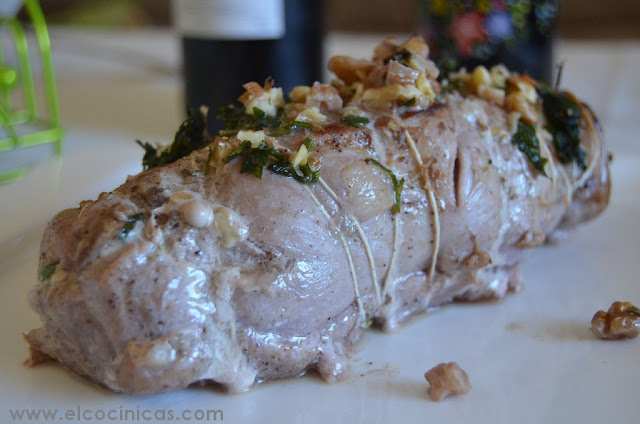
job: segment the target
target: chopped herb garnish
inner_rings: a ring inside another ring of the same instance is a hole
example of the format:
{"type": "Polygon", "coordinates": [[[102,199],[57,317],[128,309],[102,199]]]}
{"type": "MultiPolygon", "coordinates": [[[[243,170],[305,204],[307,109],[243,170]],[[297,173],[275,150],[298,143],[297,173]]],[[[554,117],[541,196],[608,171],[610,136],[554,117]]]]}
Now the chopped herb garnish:
{"type": "Polygon", "coordinates": [[[632,305],[629,309],[630,312],[636,315],[639,315],[640,317],[640,308],[636,307],[637,306],[632,305]]]}
{"type": "Polygon", "coordinates": [[[250,141],[243,141],[240,145],[227,159],[227,163],[238,157],[242,159],[241,172],[246,173],[251,173],[261,180],[264,167],[269,163],[269,159],[272,157],[278,160],[284,160],[283,155],[276,149],[270,146],[264,141],[260,142],[259,146],[254,148],[252,146],[250,141]]]}
{"type": "Polygon", "coordinates": [[[123,241],[127,238],[128,234],[134,229],[137,222],[143,219],[143,213],[139,213],[127,218],[125,223],[122,229],[116,234],[116,239],[123,241]]]}
{"type": "Polygon", "coordinates": [[[225,129],[218,132],[222,136],[232,136],[237,134],[241,130],[270,130],[270,135],[275,136],[287,134],[303,129],[314,129],[315,125],[310,122],[291,121],[284,116],[284,108],[279,108],[275,117],[268,116],[265,112],[258,108],[253,108],[254,115],[245,114],[244,107],[236,105],[229,105],[221,108],[217,118],[225,123],[225,129]]]}
{"type": "Polygon", "coordinates": [[[303,129],[313,129],[315,128],[314,124],[310,122],[292,121],[283,119],[277,131],[274,135],[276,136],[282,134],[288,134],[295,131],[303,129]]]}
{"type": "Polygon", "coordinates": [[[296,172],[296,168],[290,163],[286,161],[279,161],[271,164],[269,168],[271,171],[277,174],[293,178],[301,183],[308,184],[317,182],[319,177],[319,172],[311,169],[308,163],[298,167],[298,172],[296,172]]]}
{"type": "MultiPolygon", "coordinates": [[[[268,167],[273,172],[284,176],[293,178],[300,182],[306,184],[318,182],[319,175],[319,171],[313,171],[309,165],[308,162],[297,167],[285,160],[279,160],[268,167]]],[[[310,137],[306,137],[303,144],[309,153],[312,147],[313,141],[310,137]]]]}
{"type": "Polygon", "coordinates": [[[145,170],[174,162],[179,159],[186,156],[193,151],[201,148],[207,145],[209,141],[205,135],[206,123],[206,116],[201,110],[195,109],[188,109],[187,112],[188,117],[180,126],[175,135],[173,143],[169,147],[162,149],[158,149],[148,142],[135,141],[145,150],[142,164],[145,170]]]}
{"type": "Polygon", "coordinates": [[[274,117],[266,115],[264,111],[256,107],[253,108],[254,115],[246,114],[243,106],[231,104],[220,108],[217,119],[223,121],[225,126],[225,130],[220,131],[220,135],[225,136],[231,136],[236,134],[241,130],[253,130],[272,129],[279,128],[284,112],[284,108],[279,108],[274,117]]]}
{"type": "MultiPolygon", "coordinates": [[[[240,145],[227,159],[228,162],[236,158],[242,158],[241,172],[246,173],[251,173],[261,180],[264,167],[267,165],[269,170],[280,175],[293,178],[302,183],[316,183],[319,177],[319,172],[312,170],[308,163],[297,167],[292,164],[276,149],[266,144],[263,140],[258,147],[252,147],[251,141],[243,141],[240,145]]],[[[307,137],[304,141],[305,147],[309,150],[312,144],[312,140],[307,137]]]]}
{"type": "Polygon", "coordinates": [[[405,66],[409,66],[409,62],[411,58],[411,52],[407,49],[402,49],[397,52],[383,59],[383,64],[387,65],[389,61],[394,60],[398,62],[399,62],[405,66]]]}
{"type": "Polygon", "coordinates": [[[547,159],[540,156],[540,146],[535,129],[532,125],[519,121],[518,124],[517,130],[512,139],[512,143],[517,146],[520,151],[523,152],[535,169],[545,176],[546,174],[544,169],[547,159]]]}
{"type": "Polygon", "coordinates": [[[394,173],[389,169],[373,158],[369,158],[365,160],[368,163],[372,163],[380,168],[386,172],[390,177],[392,181],[395,193],[395,202],[393,210],[394,214],[400,212],[401,193],[406,179],[403,178],[399,181],[394,173]]]}
{"type": "Polygon", "coordinates": [[[585,161],[585,152],[579,147],[582,124],[582,117],[581,108],[577,101],[569,93],[552,91],[547,87],[543,87],[537,90],[542,100],[543,110],[548,123],[547,130],[552,134],[555,151],[561,163],[567,164],[573,161],[583,170],[586,168],[585,161]]]}
{"type": "Polygon", "coordinates": [[[409,107],[411,107],[415,105],[416,103],[416,98],[414,97],[405,102],[402,106],[409,107]]]}
{"type": "Polygon", "coordinates": [[[362,125],[367,125],[370,121],[368,118],[355,115],[347,115],[341,119],[341,123],[342,122],[352,127],[357,128],[362,125]]]}
{"type": "Polygon", "coordinates": [[[309,152],[311,149],[313,141],[310,137],[306,137],[304,141],[303,140],[303,144],[307,150],[309,152]]]}
{"type": "Polygon", "coordinates": [[[51,278],[55,272],[58,265],[59,265],[59,261],[55,261],[44,266],[41,271],[41,279],[40,281],[42,282],[51,278]]]}
{"type": "Polygon", "coordinates": [[[264,111],[257,107],[253,107],[254,116],[259,119],[264,119],[264,118],[266,115],[264,111]]]}

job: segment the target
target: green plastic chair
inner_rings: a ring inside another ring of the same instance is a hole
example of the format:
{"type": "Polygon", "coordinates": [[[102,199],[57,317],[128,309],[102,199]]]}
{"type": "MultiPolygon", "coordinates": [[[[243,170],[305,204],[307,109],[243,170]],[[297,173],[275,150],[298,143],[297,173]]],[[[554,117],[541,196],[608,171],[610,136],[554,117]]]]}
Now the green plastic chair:
{"type": "MultiPolygon", "coordinates": [[[[15,45],[16,61],[15,66],[6,62],[2,43],[0,43],[0,125],[4,131],[0,136],[0,153],[10,150],[49,143],[54,143],[54,155],[61,156],[63,145],[63,131],[61,126],[53,63],[49,37],[43,13],[37,0],[24,0],[24,7],[32,26],[37,42],[41,62],[46,114],[39,111],[34,78],[29,53],[29,46],[24,25],[17,17],[17,10],[10,16],[0,16],[0,32],[11,34],[15,45]],[[12,105],[11,93],[19,88],[23,98],[21,106],[12,105]]],[[[28,170],[28,165],[0,173],[0,184],[11,182],[23,176],[28,170]]],[[[16,9],[21,5],[18,1],[16,9]]]]}

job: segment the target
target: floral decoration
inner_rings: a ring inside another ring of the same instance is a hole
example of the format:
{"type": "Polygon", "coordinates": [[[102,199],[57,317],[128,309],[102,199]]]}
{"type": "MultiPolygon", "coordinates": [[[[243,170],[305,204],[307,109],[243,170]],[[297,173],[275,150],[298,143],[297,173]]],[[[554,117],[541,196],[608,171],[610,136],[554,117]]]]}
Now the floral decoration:
{"type": "Polygon", "coordinates": [[[559,0],[423,0],[423,14],[426,18],[423,31],[442,69],[475,60],[484,61],[505,47],[514,48],[521,42],[537,36],[548,37],[556,17],[559,0]]]}

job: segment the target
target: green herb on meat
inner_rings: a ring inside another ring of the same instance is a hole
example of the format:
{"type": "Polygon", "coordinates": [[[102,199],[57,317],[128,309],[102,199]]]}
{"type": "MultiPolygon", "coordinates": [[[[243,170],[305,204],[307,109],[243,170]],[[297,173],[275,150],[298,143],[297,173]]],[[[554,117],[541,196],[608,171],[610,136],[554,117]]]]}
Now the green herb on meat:
{"type": "Polygon", "coordinates": [[[41,279],[40,281],[42,282],[51,278],[55,272],[58,265],[59,265],[59,261],[55,261],[44,266],[41,271],[41,279]]]}
{"type": "Polygon", "coordinates": [[[520,151],[524,153],[533,166],[537,170],[542,174],[546,176],[544,169],[547,159],[541,157],[539,141],[537,137],[535,129],[532,125],[519,121],[518,123],[517,130],[512,139],[512,143],[517,146],[520,151]]]}
{"type": "Polygon", "coordinates": [[[220,108],[217,120],[223,121],[225,129],[220,131],[220,136],[232,136],[241,130],[258,130],[279,128],[284,114],[284,108],[278,108],[275,116],[269,116],[262,110],[256,107],[253,108],[253,115],[246,114],[243,106],[231,104],[220,108]]]}
{"type": "Polygon", "coordinates": [[[548,123],[547,130],[552,134],[555,151],[561,163],[567,164],[574,161],[583,171],[586,167],[585,162],[585,151],[579,146],[582,124],[582,117],[581,108],[578,102],[569,94],[565,92],[556,92],[551,90],[547,87],[542,87],[537,90],[542,100],[543,110],[548,123]]]}
{"type": "MultiPolygon", "coordinates": [[[[293,178],[299,182],[304,184],[308,184],[317,182],[319,178],[319,172],[312,169],[307,160],[307,162],[297,167],[288,161],[284,160],[279,161],[271,164],[268,168],[273,172],[288,177],[293,178]]],[[[303,144],[307,151],[310,152],[314,141],[310,137],[306,137],[303,144]]]]}
{"type": "Polygon", "coordinates": [[[409,50],[405,48],[400,50],[393,54],[383,59],[383,64],[387,64],[392,60],[399,62],[405,66],[409,66],[409,62],[411,58],[411,53],[409,50]]]}
{"type": "Polygon", "coordinates": [[[119,240],[124,241],[127,237],[130,232],[134,229],[137,222],[143,220],[143,213],[139,213],[129,217],[128,218],[121,230],[117,233],[115,238],[119,240]]]}
{"type": "Polygon", "coordinates": [[[173,143],[169,147],[159,149],[148,142],[135,141],[145,150],[142,164],[145,170],[174,162],[179,159],[186,156],[193,151],[201,148],[207,145],[209,141],[205,134],[206,126],[206,114],[202,110],[194,109],[188,109],[187,112],[188,117],[180,126],[175,135],[173,143]]]}
{"type": "Polygon", "coordinates": [[[254,113],[254,116],[258,119],[264,119],[266,116],[265,112],[259,108],[257,107],[253,107],[252,109],[254,113]]]}
{"type": "MultiPolygon", "coordinates": [[[[258,178],[262,179],[263,170],[266,166],[271,171],[277,174],[288,177],[293,178],[299,182],[307,184],[317,182],[320,174],[316,171],[312,170],[308,163],[296,167],[292,164],[276,149],[267,145],[265,141],[261,142],[258,147],[252,147],[251,141],[243,141],[237,149],[229,155],[226,161],[229,162],[236,158],[242,159],[241,172],[246,173],[251,173],[258,178]]],[[[313,141],[307,137],[304,141],[305,146],[309,151],[313,141]]]]}
{"type": "Polygon", "coordinates": [[[412,98],[411,98],[405,102],[404,102],[402,106],[409,107],[411,107],[415,105],[416,103],[416,98],[414,97],[412,98]]]}
{"type": "Polygon", "coordinates": [[[341,119],[341,122],[352,127],[357,128],[361,126],[361,125],[365,125],[369,123],[370,121],[368,118],[354,115],[347,115],[341,119]]]}
{"type": "Polygon", "coordinates": [[[277,174],[293,178],[299,182],[305,184],[309,184],[317,182],[319,177],[319,172],[311,169],[308,163],[298,167],[299,174],[291,163],[284,161],[279,161],[271,164],[269,167],[271,171],[277,174]]]}
{"type": "Polygon", "coordinates": [[[219,113],[217,119],[223,121],[225,128],[218,133],[222,136],[232,136],[237,134],[241,130],[267,130],[269,135],[276,136],[287,134],[304,129],[315,129],[315,124],[308,122],[293,121],[288,119],[284,116],[284,108],[279,108],[274,116],[269,116],[259,108],[253,107],[253,115],[246,114],[243,106],[232,104],[221,108],[219,113]]]}
{"type": "Polygon", "coordinates": [[[303,140],[303,145],[304,145],[308,152],[310,152],[312,147],[313,141],[310,137],[306,137],[304,141],[303,140]]]}
{"type": "Polygon", "coordinates": [[[637,306],[632,305],[629,309],[630,312],[636,315],[640,316],[640,308],[636,307],[637,306]]]}
{"type": "Polygon", "coordinates": [[[284,134],[288,134],[302,129],[308,129],[312,130],[315,129],[315,125],[310,122],[292,121],[285,119],[283,119],[276,133],[274,133],[275,136],[284,134]]]}
{"type": "Polygon", "coordinates": [[[241,172],[246,173],[250,173],[261,180],[264,167],[268,165],[270,158],[274,158],[279,161],[285,160],[284,159],[283,155],[276,149],[268,145],[265,141],[261,141],[258,147],[253,148],[250,141],[243,141],[237,149],[228,156],[227,163],[236,158],[241,158],[241,172]]]}
{"type": "Polygon", "coordinates": [[[399,181],[394,173],[389,169],[373,158],[369,158],[365,160],[368,163],[372,163],[380,168],[386,172],[390,177],[392,181],[394,189],[395,195],[395,202],[393,210],[394,214],[400,212],[401,194],[405,181],[404,177],[399,181]]]}

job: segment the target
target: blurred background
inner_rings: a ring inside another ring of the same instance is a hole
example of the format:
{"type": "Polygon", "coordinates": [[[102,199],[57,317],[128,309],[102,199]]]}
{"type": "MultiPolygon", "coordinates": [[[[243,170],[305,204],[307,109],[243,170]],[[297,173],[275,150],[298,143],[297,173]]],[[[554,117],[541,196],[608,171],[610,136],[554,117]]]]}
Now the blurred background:
{"type": "MultiPolygon", "coordinates": [[[[138,172],[142,153],[134,138],[167,144],[185,115],[186,107],[212,106],[208,128],[217,134],[215,119],[219,107],[233,102],[242,92],[242,84],[248,81],[262,81],[270,75],[288,92],[293,84],[307,84],[316,80],[328,82],[330,77],[325,65],[328,58],[335,54],[367,57],[380,40],[389,35],[399,39],[421,29],[426,4],[432,8],[466,4],[485,9],[497,4],[513,6],[526,1],[513,0],[283,0],[287,11],[297,8],[307,19],[284,19],[304,23],[287,30],[283,42],[248,43],[240,56],[240,44],[210,39],[196,40],[177,26],[173,6],[187,0],[39,0],[50,32],[61,124],[64,131],[64,155],[67,165],[75,160],[82,166],[88,162],[84,154],[99,155],[100,161],[93,160],[90,172],[98,173],[97,163],[106,175],[114,177],[100,186],[107,190],[118,182],[123,169],[132,173],[138,172]],[[310,24],[319,15],[312,5],[324,6],[324,22],[318,25],[320,35],[308,33],[310,24]],[[258,67],[263,76],[245,76],[242,71],[258,67]],[[283,72],[299,69],[290,81],[283,72]],[[309,47],[305,40],[319,44],[319,48],[309,47]],[[225,100],[211,97],[223,93],[225,100]]],[[[614,151],[639,153],[637,111],[640,107],[640,80],[636,77],[640,63],[640,0],[558,0],[560,7],[555,36],[555,58],[548,68],[556,64],[563,64],[561,88],[573,91],[590,104],[602,122],[614,151]]],[[[9,152],[0,150],[0,178],[4,168],[13,169],[18,162],[9,153],[19,154],[34,162],[32,151],[9,152]]],[[[42,71],[36,49],[32,49],[36,89],[42,86],[42,71]]],[[[8,87],[0,94],[21,100],[20,87],[8,87]]],[[[0,41],[9,45],[15,39],[5,28],[0,41]]],[[[86,193],[94,193],[98,177],[86,182],[86,193]]],[[[526,0],[531,4],[555,4],[555,0],[526,0]]],[[[477,21],[468,23],[466,30],[477,30],[477,21]]],[[[254,5],[277,3],[264,0],[252,0],[254,5]]],[[[2,6],[24,0],[0,0],[2,6]]],[[[518,44],[515,52],[529,53],[518,44]]],[[[22,10],[20,17],[28,22],[28,15],[22,10]]],[[[193,0],[189,4],[209,3],[193,0]]],[[[16,207],[16,217],[23,211],[16,207]]],[[[534,52],[532,57],[545,59],[534,52]]]]}
{"type": "MultiPolygon", "coordinates": [[[[70,24],[100,26],[123,26],[127,27],[150,26],[169,26],[172,22],[170,0],[42,0],[41,4],[50,24],[70,24]]],[[[558,25],[560,36],[567,39],[617,39],[640,38],[640,0],[563,0],[558,25]]],[[[326,29],[330,31],[385,32],[408,32],[415,27],[419,0],[390,1],[386,0],[326,0],[326,29]]]]}

